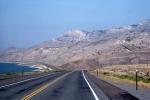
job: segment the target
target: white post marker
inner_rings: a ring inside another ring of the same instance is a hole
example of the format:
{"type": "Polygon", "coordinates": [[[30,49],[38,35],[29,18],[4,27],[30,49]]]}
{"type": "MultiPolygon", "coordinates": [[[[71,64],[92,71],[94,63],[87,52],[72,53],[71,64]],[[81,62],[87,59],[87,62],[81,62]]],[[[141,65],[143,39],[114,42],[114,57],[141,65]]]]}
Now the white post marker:
{"type": "Polygon", "coordinates": [[[95,100],[99,100],[99,99],[96,94],[95,92],[87,80],[84,74],[83,70],[82,69],[82,73],[85,80],[91,91],[95,99],[95,100]]]}

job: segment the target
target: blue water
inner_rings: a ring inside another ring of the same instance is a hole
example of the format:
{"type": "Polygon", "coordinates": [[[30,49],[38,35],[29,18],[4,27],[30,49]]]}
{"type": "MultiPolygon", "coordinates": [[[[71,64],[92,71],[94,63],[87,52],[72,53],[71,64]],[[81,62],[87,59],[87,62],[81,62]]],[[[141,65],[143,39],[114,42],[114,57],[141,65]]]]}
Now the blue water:
{"type": "Polygon", "coordinates": [[[28,66],[20,65],[19,65],[12,63],[0,63],[0,73],[7,72],[31,72],[35,70],[37,68],[32,68],[28,66]]]}

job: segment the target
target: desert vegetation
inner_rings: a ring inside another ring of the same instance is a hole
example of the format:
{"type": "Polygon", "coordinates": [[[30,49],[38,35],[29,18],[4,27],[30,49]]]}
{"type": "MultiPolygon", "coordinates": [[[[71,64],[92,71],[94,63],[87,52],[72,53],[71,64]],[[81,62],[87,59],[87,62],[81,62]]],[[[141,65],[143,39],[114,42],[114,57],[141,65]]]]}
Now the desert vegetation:
{"type": "Polygon", "coordinates": [[[101,68],[91,71],[91,73],[106,80],[111,81],[118,83],[123,83],[127,84],[126,83],[131,85],[135,85],[135,81],[136,79],[135,75],[136,71],[138,71],[138,75],[137,79],[140,87],[144,87],[148,88],[146,87],[150,88],[150,67],[146,64],[134,64],[132,65],[115,65],[109,66],[102,68],[101,68]]]}

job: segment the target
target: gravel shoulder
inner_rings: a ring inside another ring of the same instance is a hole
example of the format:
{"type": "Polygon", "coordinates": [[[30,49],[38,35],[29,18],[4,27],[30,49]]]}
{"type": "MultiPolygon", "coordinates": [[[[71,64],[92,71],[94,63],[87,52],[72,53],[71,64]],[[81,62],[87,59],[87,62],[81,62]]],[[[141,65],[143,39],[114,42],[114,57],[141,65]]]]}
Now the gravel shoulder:
{"type": "MultiPolygon", "coordinates": [[[[127,91],[134,96],[140,99],[141,100],[150,100],[150,89],[142,88],[139,87],[138,91],[137,89],[136,91],[135,86],[129,84],[123,83],[118,83],[108,80],[110,81],[106,80],[104,81],[106,81],[111,84],[114,85],[115,85],[115,86],[127,91]]],[[[103,80],[105,79],[101,78],[103,77],[97,77],[99,78],[103,80]]]]}
{"type": "Polygon", "coordinates": [[[122,89],[127,91],[131,94],[137,97],[141,100],[150,100],[150,89],[138,88],[140,89],[136,90],[135,87],[130,85],[124,84],[114,83],[112,82],[110,83],[122,89]]]}
{"type": "Polygon", "coordinates": [[[99,78],[100,77],[96,77],[90,74],[88,74],[89,79],[96,85],[98,86],[98,88],[102,90],[106,96],[109,96],[107,97],[111,100],[138,100],[140,99],[135,96],[131,94],[127,91],[118,87],[117,87],[114,85],[104,80],[99,78]]]}

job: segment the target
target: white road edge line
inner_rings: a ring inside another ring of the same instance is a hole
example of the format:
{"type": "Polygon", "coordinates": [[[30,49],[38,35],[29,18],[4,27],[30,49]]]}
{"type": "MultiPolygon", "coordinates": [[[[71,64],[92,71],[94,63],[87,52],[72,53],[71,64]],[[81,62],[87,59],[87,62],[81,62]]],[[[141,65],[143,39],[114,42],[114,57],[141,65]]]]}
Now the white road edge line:
{"type": "Polygon", "coordinates": [[[95,100],[99,100],[99,99],[95,92],[87,80],[84,74],[83,69],[82,72],[84,78],[90,89],[95,99],[95,100]]]}
{"type": "Polygon", "coordinates": [[[28,79],[14,83],[5,85],[4,86],[0,86],[0,89],[3,88],[15,85],[25,82],[37,79],[48,76],[53,74],[55,73],[50,73],[52,74],[45,75],[38,77],[28,79]]]}

